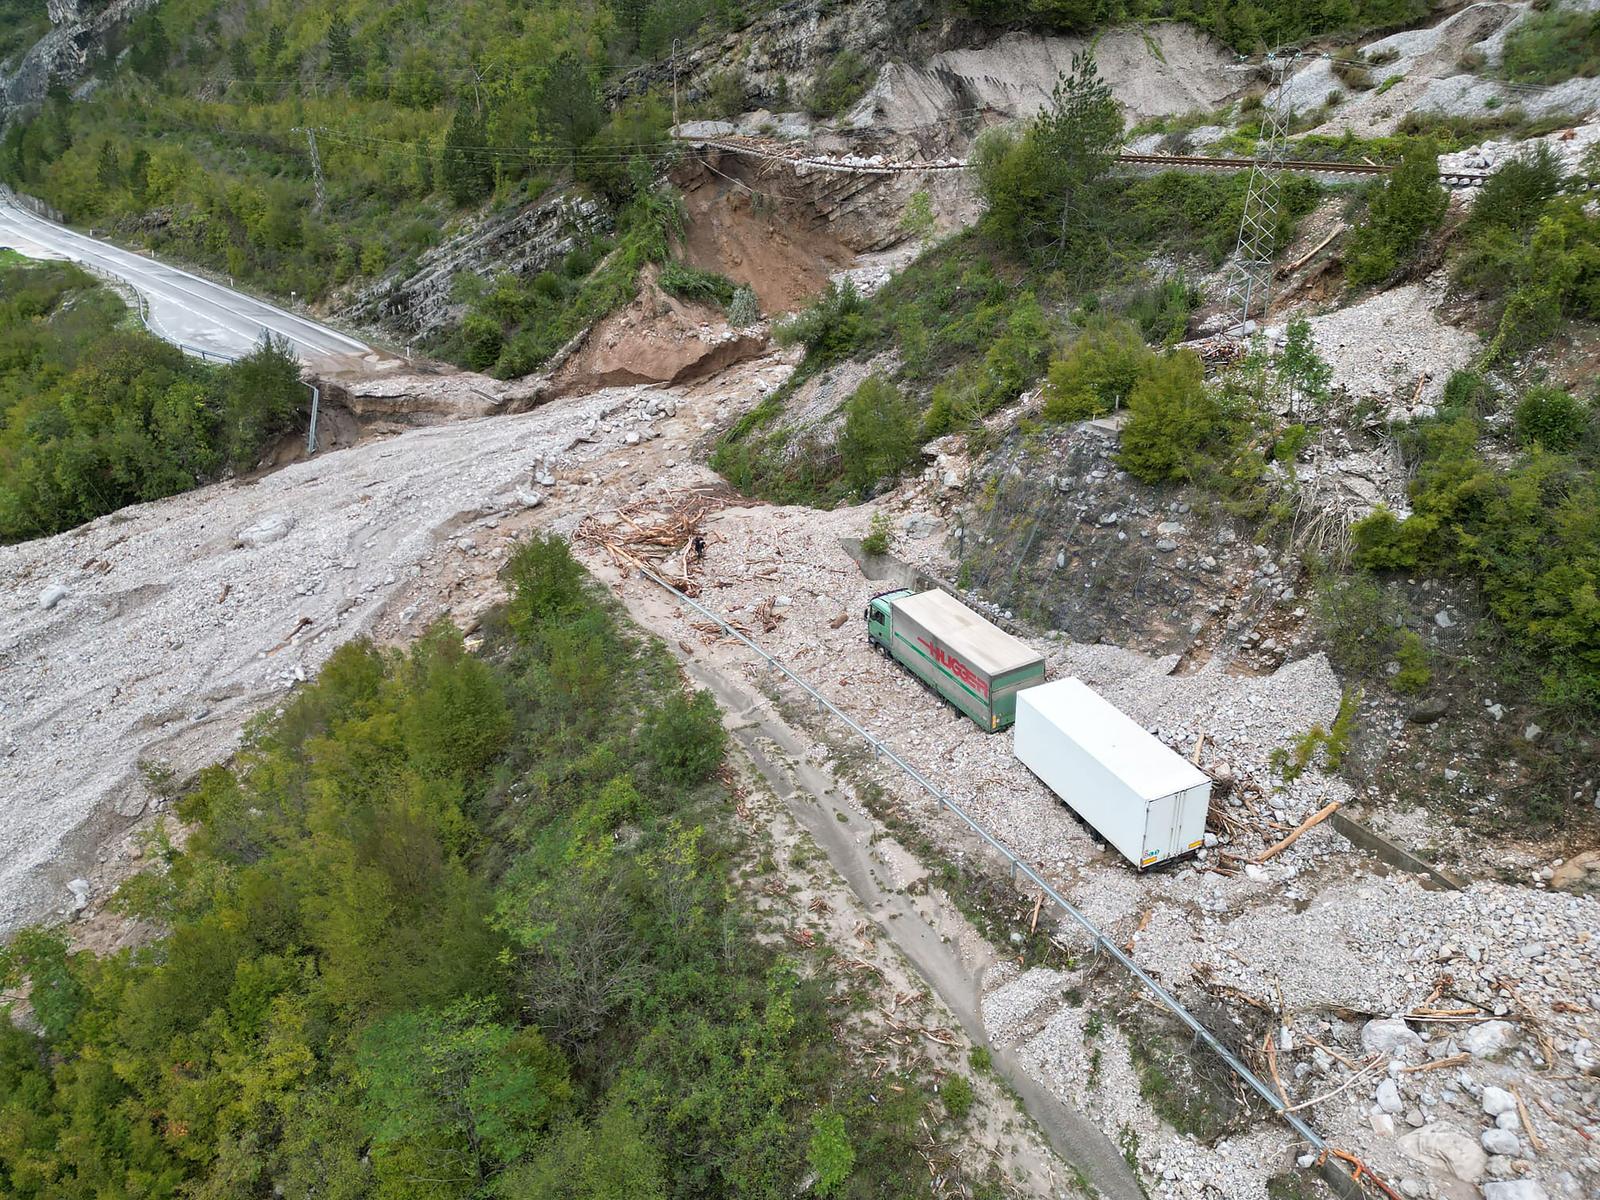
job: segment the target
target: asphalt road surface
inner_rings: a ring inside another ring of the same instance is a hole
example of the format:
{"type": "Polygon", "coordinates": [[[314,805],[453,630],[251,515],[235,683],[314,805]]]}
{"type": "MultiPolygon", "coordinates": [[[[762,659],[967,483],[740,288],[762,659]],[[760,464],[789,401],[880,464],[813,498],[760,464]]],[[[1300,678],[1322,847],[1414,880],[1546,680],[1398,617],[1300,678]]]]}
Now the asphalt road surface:
{"type": "Polygon", "coordinates": [[[386,357],[365,343],[320,324],[192,274],[76,232],[24,210],[9,193],[0,188],[0,244],[33,258],[68,259],[95,271],[116,276],[138,291],[148,303],[148,325],[158,335],[193,352],[236,357],[249,351],[261,340],[264,330],[287,338],[306,365],[323,369],[360,367],[364,361],[373,366],[386,357]]]}

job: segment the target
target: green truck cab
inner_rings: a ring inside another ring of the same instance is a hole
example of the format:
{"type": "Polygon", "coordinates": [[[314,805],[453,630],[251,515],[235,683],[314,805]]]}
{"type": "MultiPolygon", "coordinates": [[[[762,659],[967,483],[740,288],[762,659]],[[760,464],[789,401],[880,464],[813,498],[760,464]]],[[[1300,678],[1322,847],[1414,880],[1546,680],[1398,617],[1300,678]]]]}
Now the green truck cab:
{"type": "Polygon", "coordinates": [[[900,664],[985,731],[994,732],[1010,726],[1015,720],[1017,691],[1045,681],[1044,656],[989,622],[945,592],[936,589],[920,593],[899,589],[872,597],[865,612],[868,641],[900,664]]]}

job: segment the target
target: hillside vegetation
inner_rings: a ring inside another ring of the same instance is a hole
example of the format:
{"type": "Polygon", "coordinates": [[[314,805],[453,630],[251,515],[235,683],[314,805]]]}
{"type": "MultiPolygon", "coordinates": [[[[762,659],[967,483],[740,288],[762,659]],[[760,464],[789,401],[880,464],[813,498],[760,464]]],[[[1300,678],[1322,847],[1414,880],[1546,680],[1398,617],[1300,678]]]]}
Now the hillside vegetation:
{"type": "Polygon", "coordinates": [[[378,277],[437,242],[457,217],[492,199],[498,205],[539,196],[553,180],[574,177],[609,202],[626,202],[638,189],[627,168],[635,156],[650,165],[662,157],[668,108],[646,96],[608,112],[599,88],[617,69],[662,53],[709,22],[739,23],[743,7],[709,0],[618,0],[611,4],[468,2],[435,7],[364,2],[327,8],[277,0],[239,11],[211,0],[175,0],[141,15],[126,32],[127,55],[113,67],[114,44],[98,69],[107,79],[87,100],[74,101],[58,88],[32,120],[11,125],[0,148],[0,174],[61,208],[70,219],[112,228],[163,254],[201,264],[276,294],[313,298],[378,277]],[[307,129],[316,127],[327,202],[318,206],[307,129]]]}
{"type": "Polygon", "coordinates": [[[128,504],[157,499],[256,464],[264,450],[298,422],[307,400],[296,357],[287,346],[269,341],[233,366],[205,365],[143,330],[122,299],[74,266],[56,263],[30,265],[12,255],[0,261],[0,540],[13,541],[63,531],[128,504]]]}
{"type": "Polygon", "coordinates": [[[166,930],[151,946],[106,957],[70,952],[56,933],[26,932],[0,954],[0,987],[27,979],[40,1034],[0,1017],[0,1192],[11,1198],[312,1197],[511,1197],[544,1200],[661,1200],[699,1196],[791,1197],[800,1178],[824,1197],[931,1196],[920,1147],[943,1119],[919,1080],[894,1073],[870,1080],[854,1064],[845,1030],[854,985],[791,960],[754,936],[753,914],[732,879],[749,860],[720,778],[724,731],[709,695],[685,695],[665,650],[625,628],[558,539],[534,539],[509,564],[513,595],[477,656],[444,624],[402,654],[352,642],[335,653],[317,680],[254,725],[235,764],[208,769],[178,809],[194,830],[183,849],[156,838],[151,872],[123,886],[119,907],[166,930]]]}

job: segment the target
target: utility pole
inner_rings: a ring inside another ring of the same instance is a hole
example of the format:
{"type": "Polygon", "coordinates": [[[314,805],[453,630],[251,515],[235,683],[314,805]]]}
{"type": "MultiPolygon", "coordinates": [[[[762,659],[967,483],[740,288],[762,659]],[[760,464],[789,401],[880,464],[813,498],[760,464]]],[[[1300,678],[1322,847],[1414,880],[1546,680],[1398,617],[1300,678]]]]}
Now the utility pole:
{"type": "Polygon", "coordinates": [[[679,39],[675,38],[672,43],[671,57],[673,86],[673,115],[672,120],[674,136],[676,135],[679,122],[678,81],[678,53],[679,39]]]}
{"type": "Polygon", "coordinates": [[[306,136],[314,176],[315,196],[314,211],[321,212],[326,204],[325,183],[314,128],[306,127],[295,127],[294,132],[303,132],[306,136]]]}
{"type": "Polygon", "coordinates": [[[1275,52],[1267,57],[1272,79],[1262,109],[1262,123],[1230,273],[1228,299],[1239,304],[1239,331],[1242,337],[1247,329],[1253,306],[1266,314],[1275,269],[1272,261],[1279,209],[1280,169],[1284,158],[1288,125],[1292,116],[1293,98],[1288,84],[1298,54],[1297,50],[1283,57],[1275,52]]]}

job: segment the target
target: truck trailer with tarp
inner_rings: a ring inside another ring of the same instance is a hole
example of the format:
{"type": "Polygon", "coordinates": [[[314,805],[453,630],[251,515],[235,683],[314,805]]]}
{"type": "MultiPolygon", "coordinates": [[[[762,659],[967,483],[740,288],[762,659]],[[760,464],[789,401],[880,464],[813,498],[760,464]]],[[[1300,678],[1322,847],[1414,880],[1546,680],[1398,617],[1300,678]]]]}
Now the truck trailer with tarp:
{"type": "Polygon", "coordinates": [[[918,593],[902,588],[873,597],[865,612],[869,641],[896,660],[957,709],[991,733],[1013,724],[1019,690],[1045,681],[1045,658],[1020,640],[1003,631],[947,593],[936,589],[918,593]]]}

